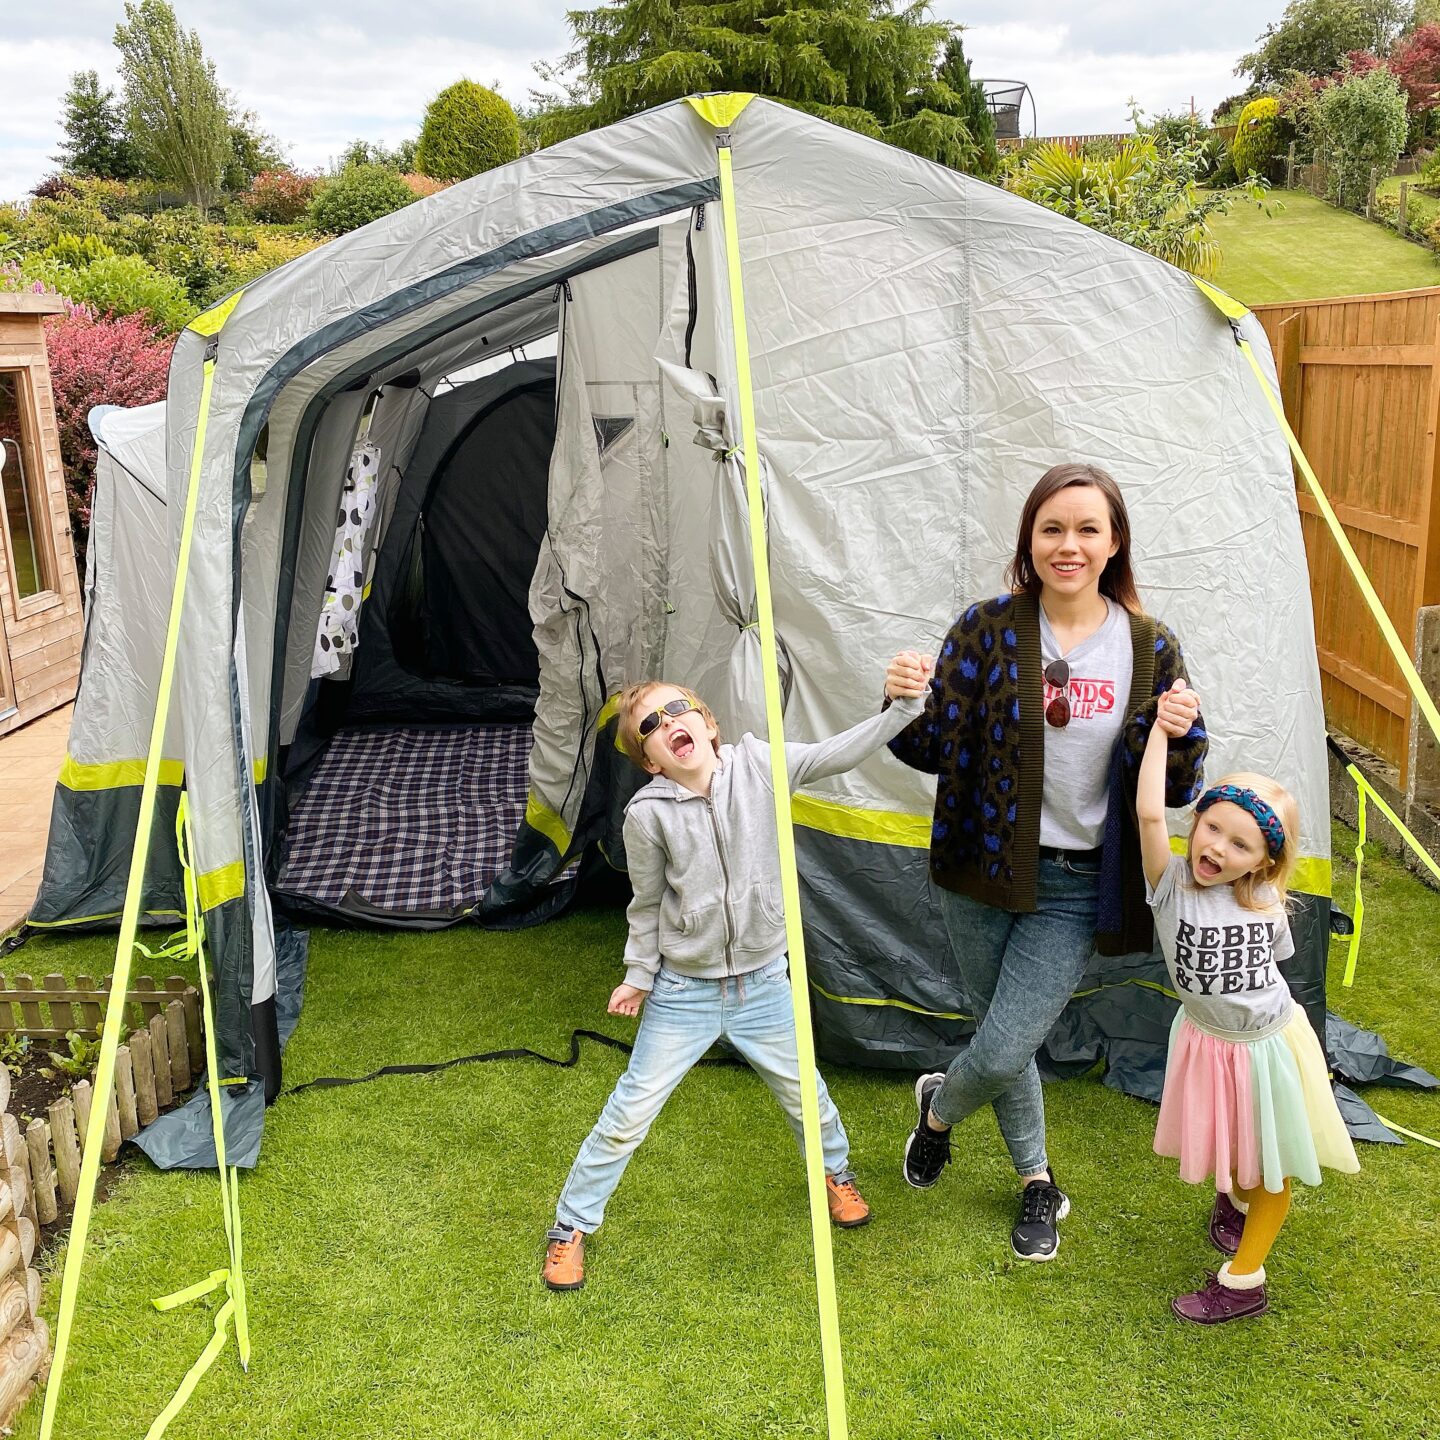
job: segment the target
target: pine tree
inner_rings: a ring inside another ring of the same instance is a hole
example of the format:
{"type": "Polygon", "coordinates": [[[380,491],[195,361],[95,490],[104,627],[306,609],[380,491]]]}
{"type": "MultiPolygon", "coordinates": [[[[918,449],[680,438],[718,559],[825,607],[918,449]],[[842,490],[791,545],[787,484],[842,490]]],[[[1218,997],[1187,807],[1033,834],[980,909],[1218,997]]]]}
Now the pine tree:
{"type": "Polygon", "coordinates": [[[950,89],[960,100],[960,108],[956,113],[964,120],[979,153],[976,174],[993,175],[998,165],[994,118],[986,99],[984,84],[973,78],[963,45],[961,31],[956,29],[946,42],[941,61],[937,69],[937,80],[950,89]]]}
{"type": "Polygon", "coordinates": [[[197,32],[181,30],[168,0],[125,0],[125,22],[116,26],[114,42],[120,53],[129,132],[147,175],[181,188],[190,202],[204,209],[218,194],[224,169],[232,154],[229,109],[225,92],[216,81],[214,63],[205,58],[197,32]]]}
{"type": "Polygon", "coordinates": [[[63,128],[66,139],[55,159],[67,173],[77,176],[124,180],[139,174],[138,160],[128,138],[113,89],[101,87],[97,72],[92,70],[73,73],[64,102],[63,128]]]}
{"type": "Polygon", "coordinates": [[[727,90],[755,92],[957,168],[969,168],[981,153],[964,118],[963,99],[937,77],[936,61],[952,27],[929,19],[930,0],[845,0],[613,0],[594,9],[569,12],[576,48],[554,69],[541,68],[542,78],[557,79],[562,71],[578,72],[562,101],[550,103],[528,122],[542,144],[606,125],[650,107],[700,91],[727,90]]]}

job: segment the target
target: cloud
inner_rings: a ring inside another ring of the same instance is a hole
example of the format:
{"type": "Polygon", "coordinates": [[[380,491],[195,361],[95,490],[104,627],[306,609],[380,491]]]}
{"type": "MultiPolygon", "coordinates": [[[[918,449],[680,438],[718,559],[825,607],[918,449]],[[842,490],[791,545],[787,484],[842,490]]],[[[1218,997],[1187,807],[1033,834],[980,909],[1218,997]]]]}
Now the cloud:
{"type": "MultiPolygon", "coordinates": [[[[1040,135],[1114,133],[1129,130],[1128,101],[1132,96],[1147,114],[1188,110],[1193,96],[1197,113],[1204,122],[1218,102],[1244,88],[1233,72],[1235,52],[1229,49],[1191,49],[1159,54],[1137,49],[1101,53],[1078,42],[1067,25],[1012,23],[974,26],[966,31],[965,43],[974,76],[1023,80],[1031,88],[1040,135]]],[[[1026,105],[1023,124],[1028,132],[1031,116],[1026,105]]]]}

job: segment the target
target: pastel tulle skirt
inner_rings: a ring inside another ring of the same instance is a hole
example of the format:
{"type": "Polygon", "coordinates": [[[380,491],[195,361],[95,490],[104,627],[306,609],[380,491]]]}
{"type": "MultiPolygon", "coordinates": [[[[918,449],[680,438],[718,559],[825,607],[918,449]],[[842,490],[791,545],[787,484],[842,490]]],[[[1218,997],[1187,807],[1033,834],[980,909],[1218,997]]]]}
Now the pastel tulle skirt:
{"type": "Polygon", "coordinates": [[[1179,1159],[1181,1179],[1198,1184],[1213,1176],[1217,1191],[1263,1187],[1278,1192],[1290,1176],[1310,1185],[1320,1184],[1320,1167],[1353,1174],[1360,1166],[1333,1097],[1324,1053],[1304,1011],[1296,1004],[1288,1021],[1256,1038],[1235,1039],[1202,1030],[1180,1010],[1171,1029],[1165,1084],[1154,1145],[1156,1153],[1179,1159]]]}

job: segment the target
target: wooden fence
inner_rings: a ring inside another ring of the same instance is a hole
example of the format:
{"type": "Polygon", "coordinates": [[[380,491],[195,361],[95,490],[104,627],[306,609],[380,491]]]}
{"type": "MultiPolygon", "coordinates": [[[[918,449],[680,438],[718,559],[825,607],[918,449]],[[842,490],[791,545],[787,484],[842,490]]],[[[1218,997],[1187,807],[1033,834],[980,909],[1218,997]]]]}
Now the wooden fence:
{"type": "MultiPolygon", "coordinates": [[[[11,1421],[21,1408],[49,1359],[49,1333],[45,1321],[37,1314],[40,1297],[40,1279],[32,1263],[39,1233],[35,1193],[30,1181],[29,1153],[13,1114],[0,1115],[0,1425],[8,1435],[11,1421]]],[[[8,1107],[11,1081],[9,1070],[0,1064],[0,1099],[8,1107]]]]}
{"type": "MultiPolygon", "coordinates": [[[[1254,307],[1274,351],[1286,415],[1402,640],[1413,643],[1420,607],[1440,603],[1440,446],[1440,287],[1414,291],[1254,307]]],[[[1298,501],[1308,558],[1326,714],[1330,723],[1388,761],[1406,774],[1411,695],[1312,500],[1302,484],[1298,501]]]]}
{"type": "MultiPolygon", "coordinates": [[[[108,978],[97,984],[90,976],[78,975],[73,986],[60,974],[47,975],[38,983],[29,975],[16,975],[9,987],[0,973],[0,1035],[19,1034],[38,1040],[62,1039],[72,1030],[93,1035],[101,1023],[109,1000],[108,978]]],[[[199,1034],[198,992],[182,977],[170,976],[161,985],[148,976],[133,976],[126,996],[130,1020],[147,1025],[177,997],[194,996],[187,1004],[194,1010],[194,1027],[199,1034]]]]}

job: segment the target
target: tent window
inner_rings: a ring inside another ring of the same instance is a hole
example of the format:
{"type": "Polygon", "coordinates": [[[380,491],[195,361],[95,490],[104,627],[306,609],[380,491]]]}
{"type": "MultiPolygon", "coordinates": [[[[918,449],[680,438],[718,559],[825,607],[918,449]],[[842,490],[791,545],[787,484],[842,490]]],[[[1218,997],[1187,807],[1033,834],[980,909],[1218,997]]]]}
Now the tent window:
{"type": "Polygon", "coordinates": [[[0,491],[3,495],[3,507],[0,512],[17,601],[28,599],[55,588],[54,578],[50,573],[45,516],[43,473],[32,444],[26,380],[23,371],[0,371],[0,491]]]}
{"type": "Polygon", "coordinates": [[[633,429],[635,422],[634,416],[623,416],[613,417],[592,415],[599,455],[602,459],[618,442],[625,435],[633,429]]]}
{"type": "Polygon", "coordinates": [[[268,473],[268,422],[260,431],[250,463],[250,478],[252,499],[262,498],[266,492],[268,473]]]}

